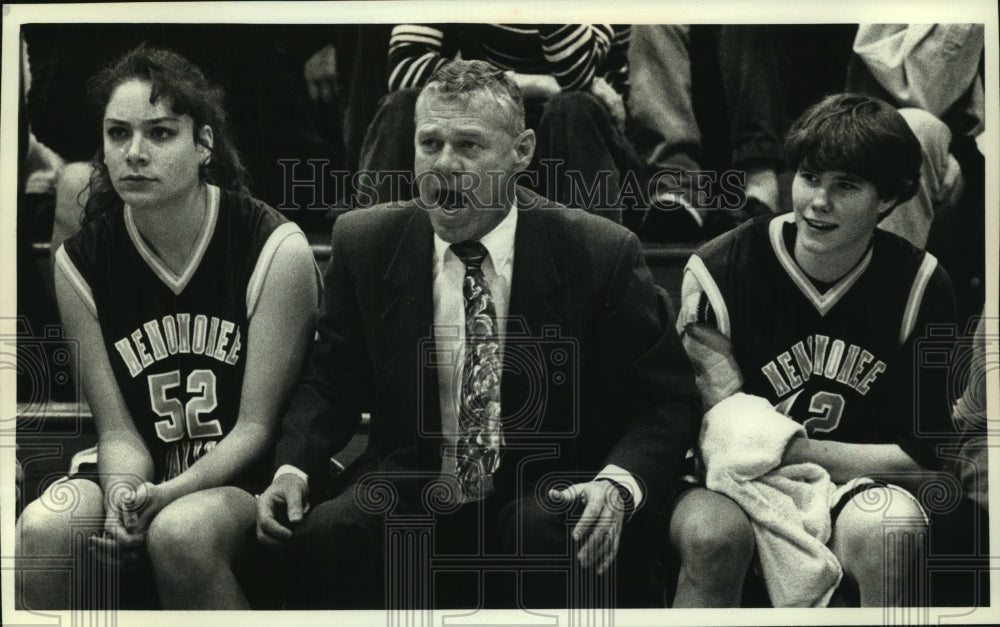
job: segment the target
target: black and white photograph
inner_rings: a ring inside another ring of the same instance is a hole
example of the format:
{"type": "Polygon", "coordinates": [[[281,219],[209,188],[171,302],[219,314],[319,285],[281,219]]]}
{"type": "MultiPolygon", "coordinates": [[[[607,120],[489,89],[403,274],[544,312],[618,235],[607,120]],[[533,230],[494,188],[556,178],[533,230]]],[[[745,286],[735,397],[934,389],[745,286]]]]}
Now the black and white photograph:
{"type": "Polygon", "coordinates": [[[989,458],[1000,436],[998,8],[987,0],[859,2],[436,2],[247,2],[3,5],[0,224],[0,606],[7,625],[219,624],[540,625],[997,624],[999,526],[990,516],[989,458]]]}

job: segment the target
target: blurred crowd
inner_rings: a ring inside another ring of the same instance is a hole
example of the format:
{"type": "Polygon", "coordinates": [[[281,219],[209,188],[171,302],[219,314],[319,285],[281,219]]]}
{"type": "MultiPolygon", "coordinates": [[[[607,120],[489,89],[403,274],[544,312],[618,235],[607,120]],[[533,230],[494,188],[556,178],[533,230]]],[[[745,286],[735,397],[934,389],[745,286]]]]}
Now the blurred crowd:
{"type": "Polygon", "coordinates": [[[546,197],[621,221],[648,243],[702,242],[758,214],[787,212],[791,173],[786,172],[781,140],[792,120],[827,93],[849,91],[878,96],[900,108],[922,144],[924,160],[920,193],[881,226],[936,254],[954,278],[961,314],[979,313],[983,302],[983,159],[980,141],[983,124],[983,24],[693,25],[513,25],[479,24],[325,25],[35,24],[23,28],[20,203],[19,224],[22,240],[59,242],[79,228],[79,214],[99,136],[98,112],[86,101],[86,78],[142,41],[179,52],[200,65],[228,94],[232,126],[250,175],[252,194],[283,212],[322,242],[335,216],[354,207],[411,197],[409,178],[379,177],[378,173],[412,171],[412,112],[417,90],[443,62],[456,57],[485,59],[514,74],[525,97],[527,121],[540,137],[528,184],[546,197]]]}

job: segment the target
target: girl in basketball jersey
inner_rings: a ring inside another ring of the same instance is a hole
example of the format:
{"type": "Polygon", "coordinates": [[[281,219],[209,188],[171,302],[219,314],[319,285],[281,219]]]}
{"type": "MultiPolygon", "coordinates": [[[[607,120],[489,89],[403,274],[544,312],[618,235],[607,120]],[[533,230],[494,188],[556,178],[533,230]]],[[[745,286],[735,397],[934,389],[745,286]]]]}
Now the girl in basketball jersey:
{"type": "Polygon", "coordinates": [[[281,412],[301,367],[318,308],[319,274],[303,232],[275,211],[250,196],[244,184],[244,171],[228,131],[222,93],[192,63],[172,52],[141,46],[94,77],[88,85],[103,111],[103,141],[94,163],[82,229],[56,252],[55,291],[67,336],[79,344],[77,370],[98,431],[96,471],[76,474],[53,484],[42,497],[27,506],[18,524],[17,555],[22,558],[75,555],[72,571],[23,570],[25,608],[55,609],[73,606],[71,587],[87,586],[94,560],[123,573],[149,564],[163,608],[248,608],[232,566],[246,554],[256,516],[255,494],[270,481],[270,452],[281,412]],[[104,520],[96,534],[87,520],[104,520]]]}
{"type": "MultiPolygon", "coordinates": [[[[792,189],[794,213],[756,218],[702,246],[685,267],[678,327],[699,377],[708,423],[728,426],[728,438],[750,419],[766,425],[755,432],[796,434],[776,444],[777,468],[803,464],[818,465],[840,490],[835,491],[812,570],[821,584],[808,591],[804,580],[782,580],[788,573],[764,573],[773,603],[827,605],[838,585],[863,606],[928,604],[905,594],[916,586],[911,562],[904,558],[904,546],[915,547],[927,530],[928,516],[915,496],[942,465],[937,447],[951,432],[947,368],[928,366],[919,358],[922,345],[948,352],[940,330],[956,329],[955,301],[949,278],[933,257],[876,225],[915,193],[920,175],[921,147],[901,115],[887,103],[864,96],[836,94],[813,106],[793,126],[785,143],[791,167],[797,168],[792,189]]],[[[745,575],[759,545],[747,513],[730,496],[698,486],[684,491],[676,501],[669,536],[682,562],[674,607],[738,606],[745,575]]]]}

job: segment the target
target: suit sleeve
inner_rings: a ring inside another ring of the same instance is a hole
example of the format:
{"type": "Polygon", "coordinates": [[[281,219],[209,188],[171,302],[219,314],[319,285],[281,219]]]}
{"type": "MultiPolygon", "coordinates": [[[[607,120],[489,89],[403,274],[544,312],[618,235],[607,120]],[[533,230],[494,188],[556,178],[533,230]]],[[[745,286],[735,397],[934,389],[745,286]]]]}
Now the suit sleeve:
{"type": "Polygon", "coordinates": [[[338,221],[333,230],[331,258],[324,277],[324,289],[317,332],[303,371],[282,424],[282,434],[277,446],[275,464],[276,469],[288,463],[305,472],[312,481],[323,481],[327,474],[330,456],[341,450],[350,440],[360,422],[366,384],[367,361],[362,318],[354,292],[347,261],[349,254],[344,248],[349,236],[341,227],[344,221],[338,221]]]}
{"type": "Polygon", "coordinates": [[[686,453],[694,441],[701,409],[691,366],[674,328],[665,291],[655,286],[636,237],[629,233],[620,248],[609,287],[601,331],[604,341],[605,366],[608,388],[617,395],[614,404],[620,411],[619,419],[624,421],[619,437],[604,461],[625,469],[642,482],[646,493],[652,502],[661,502],[675,483],[686,453]]]}

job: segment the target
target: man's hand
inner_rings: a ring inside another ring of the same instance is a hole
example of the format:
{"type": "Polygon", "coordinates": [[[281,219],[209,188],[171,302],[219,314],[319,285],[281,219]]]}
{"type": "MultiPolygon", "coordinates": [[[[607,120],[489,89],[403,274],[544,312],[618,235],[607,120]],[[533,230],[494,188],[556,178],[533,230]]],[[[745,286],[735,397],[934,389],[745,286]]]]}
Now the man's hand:
{"type": "Polygon", "coordinates": [[[595,77],[592,81],[590,89],[590,93],[604,103],[620,132],[625,132],[626,112],[622,96],[617,92],[611,86],[606,80],[601,77],[595,77]]]}
{"type": "Polygon", "coordinates": [[[319,104],[328,104],[333,103],[338,70],[336,50],[333,45],[327,45],[312,55],[304,65],[304,76],[312,102],[319,104]]]}
{"type": "Polygon", "coordinates": [[[546,74],[527,74],[519,73],[508,70],[506,73],[509,78],[517,84],[521,91],[523,98],[527,99],[534,98],[550,98],[560,93],[562,89],[554,76],[546,74]]]}
{"type": "Polygon", "coordinates": [[[280,549],[291,537],[293,527],[300,523],[304,515],[308,510],[308,484],[300,476],[286,472],[276,477],[272,483],[258,498],[257,533],[258,540],[265,545],[280,549]]]}
{"type": "Polygon", "coordinates": [[[548,496],[557,503],[566,503],[578,501],[586,505],[580,519],[572,531],[573,540],[582,546],[577,553],[577,559],[584,569],[598,563],[597,574],[602,575],[615,559],[619,546],[621,533],[624,523],[625,505],[616,485],[606,480],[596,480],[591,482],[574,484],[563,490],[550,490],[548,496]]]}

